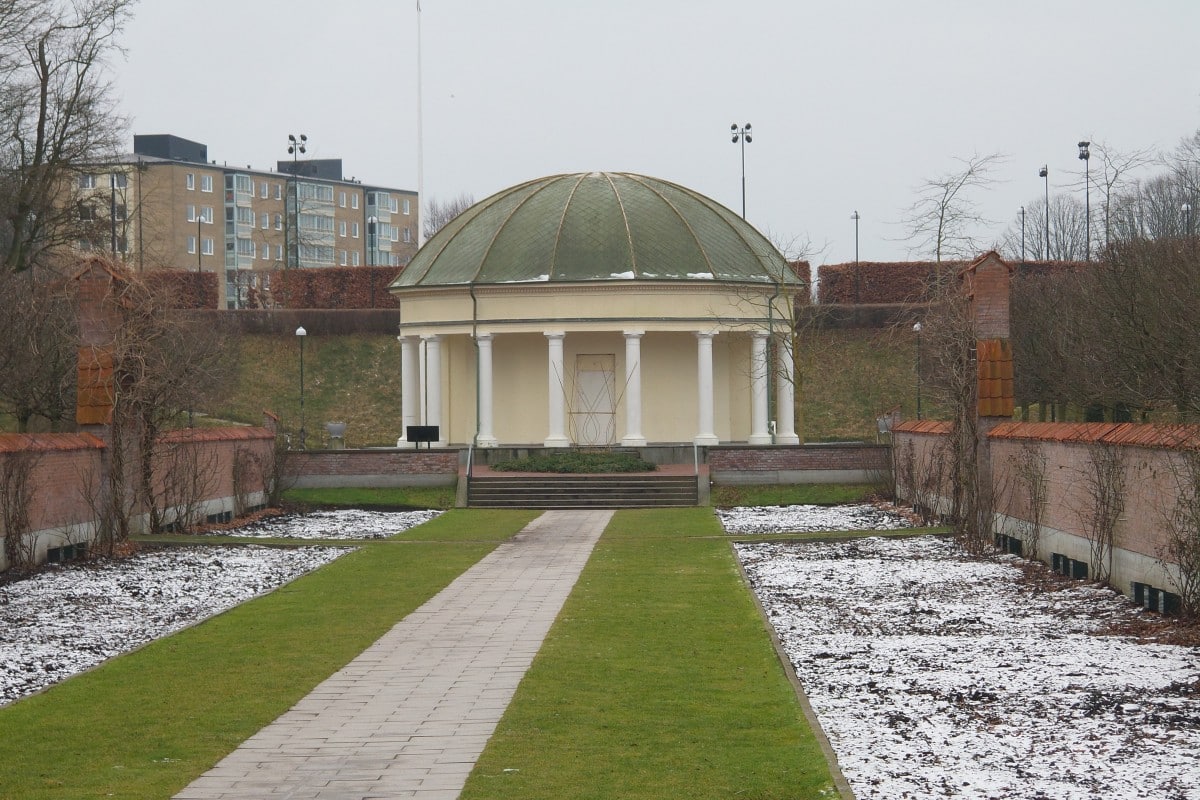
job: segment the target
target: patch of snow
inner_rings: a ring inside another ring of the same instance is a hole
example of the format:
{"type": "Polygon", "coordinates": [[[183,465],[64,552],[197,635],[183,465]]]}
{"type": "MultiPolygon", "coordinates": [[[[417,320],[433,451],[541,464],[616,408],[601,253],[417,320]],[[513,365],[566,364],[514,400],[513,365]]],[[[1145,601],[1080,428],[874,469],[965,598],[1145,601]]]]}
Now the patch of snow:
{"type": "Polygon", "coordinates": [[[610,273],[609,277],[613,279],[632,280],[636,277],[634,272],[632,270],[618,273],[610,273]]]}
{"type": "Polygon", "coordinates": [[[263,518],[231,530],[211,530],[208,534],[243,537],[311,540],[316,539],[369,540],[388,538],[439,516],[443,512],[430,510],[419,510],[398,512],[351,509],[340,509],[335,511],[318,511],[305,514],[263,518]]]}
{"type": "Polygon", "coordinates": [[[47,570],[0,587],[0,706],[36,691],[274,589],[350,551],[346,548],[319,547],[273,548],[249,545],[230,547],[181,547],[143,552],[127,558],[75,563],[47,570]]]}
{"type": "MultiPolygon", "coordinates": [[[[1178,800],[1200,799],[1200,655],[1195,648],[1141,643],[1131,639],[1093,634],[1102,625],[1143,613],[1115,592],[1080,583],[1060,591],[1046,591],[1021,582],[1022,573],[1011,562],[970,559],[951,539],[924,536],[819,542],[744,543],[735,545],[752,585],[788,655],[856,796],[859,800],[943,797],[1017,800],[1151,797],[1178,800]]],[[[777,530],[793,530],[796,522],[789,516],[777,530]]]]}
{"type": "Polygon", "coordinates": [[[686,276],[689,279],[710,280],[714,280],[714,274],[710,272],[704,272],[700,273],[687,273],[686,276]]]}
{"type": "Polygon", "coordinates": [[[750,534],[785,532],[811,532],[865,530],[894,530],[912,527],[911,523],[898,512],[870,504],[856,504],[837,506],[796,505],[773,507],[736,507],[716,510],[727,533],[750,534]]]}

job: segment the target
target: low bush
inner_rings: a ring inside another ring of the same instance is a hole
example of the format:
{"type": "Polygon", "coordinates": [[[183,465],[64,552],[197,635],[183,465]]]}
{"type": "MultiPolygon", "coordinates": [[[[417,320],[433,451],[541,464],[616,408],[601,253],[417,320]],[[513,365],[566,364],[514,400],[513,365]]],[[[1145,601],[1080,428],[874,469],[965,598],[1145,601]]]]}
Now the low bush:
{"type": "Polygon", "coordinates": [[[564,450],[542,453],[491,465],[492,469],[498,471],[551,473],[579,473],[583,474],[648,472],[656,469],[655,465],[642,459],[635,453],[620,451],[587,451],[564,450]]]}

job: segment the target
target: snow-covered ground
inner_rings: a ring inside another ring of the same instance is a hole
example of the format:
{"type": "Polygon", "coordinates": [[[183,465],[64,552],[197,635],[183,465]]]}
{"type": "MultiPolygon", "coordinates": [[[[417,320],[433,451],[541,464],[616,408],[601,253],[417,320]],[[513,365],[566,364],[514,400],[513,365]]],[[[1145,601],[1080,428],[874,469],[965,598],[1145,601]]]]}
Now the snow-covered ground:
{"type": "Polygon", "coordinates": [[[912,523],[898,510],[865,503],[838,506],[795,505],[785,506],[721,508],[716,512],[727,532],[733,534],[757,534],[781,532],[813,532],[859,530],[891,530],[912,527],[912,523]]]}
{"type": "MultiPolygon", "coordinates": [[[[1141,643],[1130,638],[1095,634],[1136,622],[1143,613],[1115,592],[1084,584],[1025,580],[1013,560],[982,561],[969,558],[949,539],[928,536],[817,542],[741,543],[735,546],[755,589],[838,756],[843,771],[859,800],[938,797],[1063,800],[1145,798],[1200,799],[1200,653],[1197,648],[1141,643]]],[[[790,517],[775,530],[797,530],[790,517]]]]}
{"type": "MultiPolygon", "coordinates": [[[[37,691],[116,656],[188,626],[273,589],[344,554],[349,548],[317,547],[209,546],[148,550],[131,557],[52,566],[32,576],[0,586],[0,706],[37,691]]],[[[347,510],[318,512],[301,516],[267,517],[242,527],[212,532],[226,535],[269,538],[362,540],[388,537],[417,525],[441,513],[429,511],[391,512],[347,510]]]]}

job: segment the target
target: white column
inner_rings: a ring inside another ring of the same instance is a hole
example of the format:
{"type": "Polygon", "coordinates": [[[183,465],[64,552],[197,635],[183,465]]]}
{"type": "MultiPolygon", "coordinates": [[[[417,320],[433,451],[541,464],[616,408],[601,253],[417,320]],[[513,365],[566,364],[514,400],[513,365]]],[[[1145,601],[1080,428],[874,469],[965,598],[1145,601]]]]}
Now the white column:
{"type": "Polygon", "coordinates": [[[698,394],[698,430],[693,443],[700,445],[718,445],[719,440],[714,431],[714,410],[713,406],[714,392],[712,342],[716,332],[697,332],[698,350],[698,367],[697,372],[698,394]]]}
{"type": "Polygon", "coordinates": [[[621,441],[622,446],[645,446],[647,442],[641,431],[642,423],[641,353],[640,341],[645,331],[637,330],[624,331],[625,341],[625,382],[626,431],[621,441]]]}
{"type": "Polygon", "coordinates": [[[565,380],[563,346],[565,332],[545,332],[548,342],[548,421],[549,433],[543,444],[547,447],[566,447],[570,445],[570,441],[565,434],[565,380]]]}
{"type": "Polygon", "coordinates": [[[785,334],[777,339],[778,364],[776,397],[778,421],[775,440],[777,444],[799,444],[799,439],[795,427],[795,373],[791,337],[785,334]]]}
{"type": "Polygon", "coordinates": [[[768,408],[767,379],[769,366],[767,356],[767,332],[755,331],[752,335],[751,362],[751,408],[752,412],[751,431],[748,441],[749,444],[770,444],[772,440],[767,424],[768,408]]]}
{"type": "Polygon", "coordinates": [[[441,427],[442,390],[441,373],[442,361],[440,347],[442,337],[438,335],[422,336],[425,346],[425,372],[426,426],[439,426],[439,439],[432,446],[443,447],[447,444],[446,431],[441,427]]]}
{"type": "Polygon", "coordinates": [[[493,335],[489,333],[477,334],[476,340],[478,348],[478,405],[478,430],[475,443],[477,447],[496,447],[498,443],[493,431],[493,384],[492,353],[493,335]]]}
{"type": "Polygon", "coordinates": [[[397,447],[413,447],[407,440],[407,426],[420,424],[420,406],[419,357],[418,350],[419,336],[397,336],[401,346],[401,388],[402,422],[401,434],[397,442],[397,447]]]}

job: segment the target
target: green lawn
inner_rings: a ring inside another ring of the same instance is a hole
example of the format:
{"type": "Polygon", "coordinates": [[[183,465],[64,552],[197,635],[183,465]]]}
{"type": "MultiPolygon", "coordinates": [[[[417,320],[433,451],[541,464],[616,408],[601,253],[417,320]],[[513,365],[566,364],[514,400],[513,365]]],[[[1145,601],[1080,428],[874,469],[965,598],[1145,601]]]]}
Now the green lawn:
{"type": "MultiPolygon", "coordinates": [[[[769,632],[739,574],[728,541],[709,509],[619,511],[600,542],[467,785],[465,798],[812,798],[837,796],[827,765],[771,643],[769,632]]],[[[392,540],[375,542],[279,590],[0,710],[0,798],[168,798],[293,704],[420,604],[537,515],[531,511],[455,510],[392,540]]]]}
{"type": "Polygon", "coordinates": [[[170,797],[257,730],[269,723],[404,617],[536,516],[536,511],[453,511],[398,538],[425,543],[413,547],[392,540],[374,543],[261,598],[69,680],[49,690],[0,709],[0,797],[19,799],[119,797],[145,799],[170,797]]]}
{"type": "Polygon", "coordinates": [[[598,798],[723,798],[812,798],[837,796],[826,763],[773,648],[766,627],[740,577],[730,547],[711,512],[706,509],[621,511],[607,530],[467,784],[463,800],[598,798]]]}

